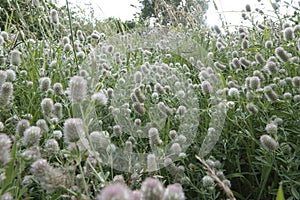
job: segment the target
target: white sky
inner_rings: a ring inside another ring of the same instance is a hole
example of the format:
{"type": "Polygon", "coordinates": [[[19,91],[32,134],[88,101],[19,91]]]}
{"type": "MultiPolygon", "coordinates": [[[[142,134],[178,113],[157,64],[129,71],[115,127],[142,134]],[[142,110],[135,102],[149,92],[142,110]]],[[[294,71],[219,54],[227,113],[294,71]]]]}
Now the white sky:
{"type": "MultiPolygon", "coordinates": [[[[104,19],[112,16],[113,17],[119,18],[124,21],[129,20],[133,18],[133,14],[137,12],[139,7],[138,0],[69,0],[70,2],[74,2],[82,5],[86,4],[90,2],[93,7],[95,11],[95,15],[99,17],[99,19],[104,19]],[[137,9],[131,6],[129,5],[133,5],[137,7],[137,9]]],[[[257,0],[246,0],[248,1],[240,0],[215,0],[216,5],[217,4],[218,8],[223,14],[228,23],[235,25],[240,24],[241,20],[241,10],[245,10],[245,5],[248,4],[250,5],[253,12],[257,6],[265,12],[272,9],[270,2],[270,0],[261,0],[260,4],[257,0]]],[[[213,25],[221,25],[221,22],[219,20],[219,15],[215,9],[213,5],[211,0],[207,14],[207,20],[208,24],[213,25]]],[[[57,0],[60,2],[64,3],[64,0],[57,0]]],[[[272,0],[273,2],[276,0],[272,0]]]]}

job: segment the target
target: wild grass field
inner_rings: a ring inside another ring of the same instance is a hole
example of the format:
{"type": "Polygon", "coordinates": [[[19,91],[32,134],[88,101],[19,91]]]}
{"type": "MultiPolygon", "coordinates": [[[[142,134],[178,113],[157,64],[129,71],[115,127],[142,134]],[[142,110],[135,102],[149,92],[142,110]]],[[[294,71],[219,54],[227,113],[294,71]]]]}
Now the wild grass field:
{"type": "Polygon", "coordinates": [[[169,23],[151,25],[137,21],[131,29],[118,21],[94,21],[75,12],[69,6],[59,7],[47,1],[25,1],[11,0],[1,11],[0,62],[0,200],[23,199],[143,200],[256,199],[300,199],[300,70],[299,66],[300,40],[300,2],[291,1],[287,2],[271,1],[274,11],[266,14],[261,8],[252,8],[247,4],[241,14],[244,19],[239,26],[229,26],[221,16],[223,27],[209,27],[203,20],[203,9],[195,0],[190,8],[183,10],[172,10],[165,3],[169,23]],[[279,10],[294,7],[290,14],[282,15],[279,10]]]}

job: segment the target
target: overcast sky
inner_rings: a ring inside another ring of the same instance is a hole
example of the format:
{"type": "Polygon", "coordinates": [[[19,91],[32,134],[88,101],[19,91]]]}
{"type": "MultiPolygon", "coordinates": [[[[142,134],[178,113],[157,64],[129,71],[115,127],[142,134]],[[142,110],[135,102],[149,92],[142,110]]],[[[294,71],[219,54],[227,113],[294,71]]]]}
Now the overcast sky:
{"type": "MultiPolygon", "coordinates": [[[[81,2],[80,4],[84,4],[83,2],[90,2],[93,6],[96,14],[100,19],[104,19],[112,16],[118,18],[122,20],[129,20],[133,18],[133,14],[139,11],[130,5],[133,5],[139,8],[138,0],[83,0],[85,1],[79,0],[68,0],[71,2],[81,2]]],[[[245,3],[249,4],[253,11],[257,7],[265,10],[263,11],[271,10],[270,0],[261,0],[260,4],[257,0],[246,0],[248,1],[240,0],[215,0],[219,10],[225,15],[225,19],[230,23],[234,25],[240,24],[241,18],[241,13],[240,11],[245,9],[245,3]]],[[[219,16],[212,3],[210,3],[208,12],[207,13],[207,20],[208,24],[213,25],[218,24],[216,25],[221,25],[221,22],[219,20],[219,16]]],[[[276,0],[272,0],[273,2],[276,0]]]]}

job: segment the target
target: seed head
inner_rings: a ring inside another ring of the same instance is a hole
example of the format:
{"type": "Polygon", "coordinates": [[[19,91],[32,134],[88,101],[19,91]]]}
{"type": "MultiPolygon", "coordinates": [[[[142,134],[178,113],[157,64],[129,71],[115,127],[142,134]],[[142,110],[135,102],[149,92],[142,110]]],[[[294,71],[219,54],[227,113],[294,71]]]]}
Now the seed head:
{"type": "Polygon", "coordinates": [[[272,123],[267,124],[265,129],[268,134],[277,134],[278,128],[277,124],[276,124],[272,122],[272,123]]]}
{"type": "Polygon", "coordinates": [[[17,123],[16,130],[16,134],[22,136],[24,132],[28,127],[29,129],[30,123],[28,120],[24,119],[23,119],[21,120],[17,123]]]}
{"type": "Polygon", "coordinates": [[[41,107],[42,113],[44,116],[50,117],[54,108],[54,107],[52,99],[48,98],[44,98],[41,103],[41,107]]]}
{"type": "Polygon", "coordinates": [[[245,8],[247,12],[251,12],[251,8],[249,4],[246,4],[245,8]]]}
{"type": "Polygon", "coordinates": [[[11,50],[11,62],[9,62],[13,65],[18,66],[21,64],[21,52],[17,50],[13,50],[12,52],[11,50]]]}
{"type": "Polygon", "coordinates": [[[284,48],[280,47],[277,47],[275,50],[275,54],[277,58],[283,62],[287,62],[288,61],[290,57],[287,52],[286,52],[284,48]]]}
{"type": "Polygon", "coordinates": [[[78,118],[70,118],[65,121],[64,126],[63,132],[64,134],[64,141],[67,143],[77,142],[79,140],[83,137],[85,136],[84,127],[83,128],[83,123],[82,119],[78,118]]]}
{"type": "Polygon", "coordinates": [[[99,152],[100,152],[102,148],[102,150],[107,148],[110,143],[110,139],[108,134],[106,133],[108,132],[100,131],[95,131],[90,134],[90,140],[95,150],[99,152]]]}
{"type": "Polygon", "coordinates": [[[47,124],[45,120],[43,119],[39,119],[36,123],[37,126],[41,129],[41,133],[44,133],[49,131],[48,125],[47,124]]]}
{"type": "Polygon", "coordinates": [[[173,114],[173,110],[167,106],[162,102],[160,102],[157,104],[158,108],[162,114],[169,116],[173,114]]]}
{"type": "Polygon", "coordinates": [[[261,82],[260,84],[260,79],[256,76],[254,76],[250,78],[250,85],[249,83],[250,88],[255,90],[260,88],[261,82]]]}
{"type": "Polygon", "coordinates": [[[80,51],[76,53],[76,57],[81,60],[83,60],[85,57],[85,53],[82,51],[80,51]]]}
{"type": "Polygon", "coordinates": [[[294,38],[294,28],[292,27],[288,27],[284,29],[284,39],[288,41],[295,39],[294,38]]]}
{"type": "Polygon", "coordinates": [[[147,171],[150,172],[157,171],[158,169],[157,161],[156,160],[156,156],[153,154],[148,154],[147,159],[147,171]]]}
{"type": "MultiPolygon", "coordinates": [[[[16,74],[14,70],[9,69],[7,70],[6,71],[7,75],[7,79],[5,79],[9,82],[15,81],[16,79],[16,74]]],[[[1,82],[0,84],[1,86],[1,82]]]]}
{"type": "Polygon", "coordinates": [[[234,98],[239,97],[240,94],[238,89],[233,87],[229,89],[228,92],[228,96],[234,98]]]}
{"type": "Polygon", "coordinates": [[[265,48],[267,49],[271,49],[273,46],[273,42],[270,40],[269,40],[265,42],[265,48]]]}
{"type": "Polygon", "coordinates": [[[246,107],[249,112],[253,115],[257,114],[258,112],[258,110],[256,106],[251,102],[252,103],[248,103],[246,107]]]}
{"type": "Polygon", "coordinates": [[[293,87],[296,87],[294,88],[299,89],[300,87],[300,77],[299,76],[295,76],[294,78],[293,76],[292,83],[293,87]]]}
{"type": "Polygon", "coordinates": [[[133,200],[132,193],[129,188],[125,185],[120,183],[114,183],[114,184],[106,186],[96,198],[96,200],[133,200]]]}
{"type": "Polygon", "coordinates": [[[170,148],[170,151],[172,154],[179,155],[182,151],[181,145],[178,143],[173,143],[170,148]]]}
{"type": "Polygon", "coordinates": [[[145,109],[144,104],[138,102],[134,102],[133,105],[134,110],[138,113],[138,114],[143,115],[146,113],[146,107],[145,109]]]}
{"type": "Polygon", "coordinates": [[[135,71],[134,78],[135,83],[141,83],[142,81],[142,73],[139,71],[137,71],[136,73],[135,71]]]}
{"type": "Polygon", "coordinates": [[[240,60],[236,57],[235,57],[232,59],[232,63],[235,69],[237,69],[241,67],[241,65],[240,60]]]}
{"type": "Polygon", "coordinates": [[[122,129],[120,125],[117,125],[113,126],[113,131],[116,136],[120,137],[122,134],[122,129]]]}
{"type": "Polygon", "coordinates": [[[54,24],[59,24],[59,18],[57,10],[53,9],[51,9],[50,12],[50,22],[54,24]]]}
{"type": "Polygon", "coordinates": [[[211,94],[213,92],[213,88],[210,83],[211,82],[209,82],[205,80],[206,81],[202,81],[201,86],[202,92],[204,95],[211,94]]]}
{"type": "Polygon", "coordinates": [[[2,70],[0,70],[0,85],[1,87],[3,83],[6,82],[7,78],[7,72],[2,70]]]}
{"type": "Polygon", "coordinates": [[[23,146],[29,147],[34,146],[38,146],[41,138],[41,130],[40,128],[35,126],[30,126],[32,127],[27,128],[24,133],[24,135],[22,139],[22,142],[23,146]]]}
{"type": "Polygon", "coordinates": [[[250,66],[251,64],[251,62],[244,57],[241,57],[240,59],[240,63],[246,68],[250,66]]]}
{"type": "Polygon", "coordinates": [[[108,99],[106,95],[103,91],[100,91],[92,95],[91,99],[95,101],[96,104],[102,105],[106,105],[108,101],[108,99]]]}
{"type": "Polygon", "coordinates": [[[265,134],[266,135],[262,135],[260,138],[260,142],[264,149],[269,150],[267,151],[272,151],[277,149],[279,146],[278,142],[270,136],[265,134]]]}
{"type": "Polygon", "coordinates": [[[62,108],[63,108],[61,103],[55,103],[54,106],[53,114],[59,119],[62,119],[63,115],[63,111],[62,108]]]}
{"type": "Polygon", "coordinates": [[[65,182],[65,178],[61,170],[56,168],[54,168],[44,159],[39,159],[33,163],[30,170],[31,172],[37,179],[40,183],[43,189],[49,191],[49,192],[53,192],[58,189],[62,184],[63,186],[65,182]]]}
{"type": "Polygon", "coordinates": [[[39,88],[43,91],[47,91],[49,88],[50,90],[51,80],[49,77],[43,77],[39,79],[39,88]]]}
{"type": "Polygon", "coordinates": [[[245,39],[244,38],[241,45],[242,47],[242,49],[246,49],[249,48],[249,41],[245,39]]]}
{"type": "Polygon", "coordinates": [[[80,103],[85,99],[87,92],[87,82],[83,77],[79,76],[75,76],[71,78],[69,85],[70,90],[69,92],[69,96],[70,100],[74,103],[80,103]]]}
{"type": "Polygon", "coordinates": [[[135,88],[134,93],[135,98],[138,102],[143,103],[144,102],[146,98],[144,94],[143,95],[140,89],[141,88],[135,88]]]}
{"type": "Polygon", "coordinates": [[[48,139],[46,142],[45,147],[45,151],[49,154],[57,153],[60,149],[58,142],[54,139],[48,139]]]}
{"type": "Polygon", "coordinates": [[[64,51],[68,52],[72,51],[72,48],[71,44],[68,43],[64,45],[64,51]]]}
{"type": "Polygon", "coordinates": [[[162,200],[185,200],[185,196],[181,185],[177,183],[170,185],[168,185],[164,193],[162,200]]]}
{"type": "Polygon", "coordinates": [[[214,184],[214,179],[211,177],[207,175],[202,178],[202,182],[203,186],[207,188],[213,186],[214,184]]]}
{"type": "Polygon", "coordinates": [[[142,199],[145,200],[157,200],[162,199],[164,193],[164,189],[163,185],[158,179],[152,178],[146,178],[143,182],[141,187],[142,199]]]}
{"type": "Polygon", "coordinates": [[[271,61],[268,61],[266,64],[265,68],[267,69],[270,75],[273,75],[278,72],[278,68],[275,62],[271,61]]]}
{"type": "Polygon", "coordinates": [[[10,82],[6,82],[1,85],[0,94],[0,105],[6,106],[5,105],[9,104],[10,99],[12,98],[13,90],[13,84],[10,82]]]}
{"type": "Polygon", "coordinates": [[[262,54],[256,54],[255,57],[256,60],[259,64],[264,65],[266,61],[265,60],[262,54]]]}
{"type": "Polygon", "coordinates": [[[268,101],[272,103],[273,102],[277,101],[278,100],[278,96],[274,90],[273,90],[271,86],[266,86],[264,89],[264,94],[268,101]]]}
{"type": "Polygon", "coordinates": [[[11,141],[9,137],[5,134],[0,134],[0,167],[2,167],[8,163],[11,159],[11,152],[10,154],[11,148],[11,141]]]}

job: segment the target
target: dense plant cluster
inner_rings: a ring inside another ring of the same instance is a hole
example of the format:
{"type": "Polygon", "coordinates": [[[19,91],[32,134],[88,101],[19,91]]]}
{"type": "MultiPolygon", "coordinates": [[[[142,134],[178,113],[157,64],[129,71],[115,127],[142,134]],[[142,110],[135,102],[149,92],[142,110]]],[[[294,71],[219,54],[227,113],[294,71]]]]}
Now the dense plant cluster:
{"type": "Polygon", "coordinates": [[[42,4],[36,9],[44,14],[48,25],[43,27],[37,38],[35,30],[6,22],[0,37],[0,199],[91,199],[106,200],[113,199],[160,200],[209,199],[275,199],[280,184],[287,199],[300,199],[300,177],[299,173],[300,157],[299,121],[300,83],[299,58],[300,46],[300,25],[296,24],[300,9],[294,8],[294,15],[281,17],[277,12],[281,4],[273,2],[275,17],[269,16],[258,8],[254,10],[247,4],[241,17],[252,26],[238,26],[233,32],[226,27],[207,28],[197,16],[200,11],[195,4],[186,14],[190,18],[184,23],[175,23],[164,26],[156,23],[152,28],[136,24],[133,29],[118,33],[120,26],[115,32],[109,23],[97,23],[79,26],[69,12],[58,9],[44,9],[42,4]]]}

